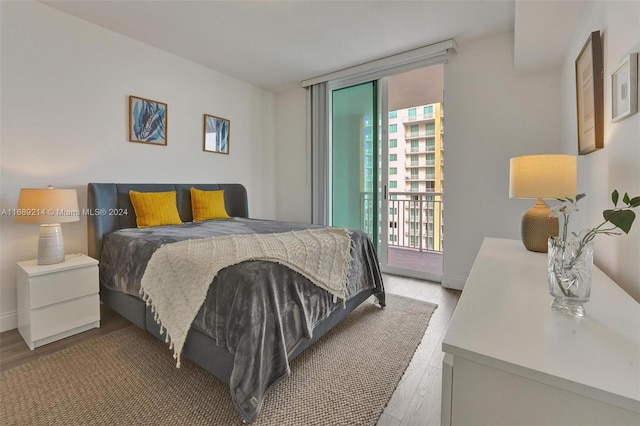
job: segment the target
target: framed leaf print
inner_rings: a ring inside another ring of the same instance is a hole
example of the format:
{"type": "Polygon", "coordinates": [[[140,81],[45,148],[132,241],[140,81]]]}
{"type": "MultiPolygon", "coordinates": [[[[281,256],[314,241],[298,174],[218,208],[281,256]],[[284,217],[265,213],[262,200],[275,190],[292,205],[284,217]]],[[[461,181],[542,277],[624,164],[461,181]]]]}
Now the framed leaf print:
{"type": "Polygon", "coordinates": [[[230,120],[210,115],[204,114],[203,149],[205,151],[223,154],[229,154],[230,132],[230,120]]]}
{"type": "Polygon", "coordinates": [[[167,125],[168,107],[166,103],[156,101],[133,96],[129,96],[129,141],[153,144],[158,145],[167,145],[167,125]]]}

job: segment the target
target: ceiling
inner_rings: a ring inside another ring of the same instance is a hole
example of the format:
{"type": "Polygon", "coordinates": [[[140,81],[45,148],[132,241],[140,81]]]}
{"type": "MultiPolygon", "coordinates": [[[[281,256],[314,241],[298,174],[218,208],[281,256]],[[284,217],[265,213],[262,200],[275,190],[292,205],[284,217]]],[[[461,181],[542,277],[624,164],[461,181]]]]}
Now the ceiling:
{"type": "MultiPolygon", "coordinates": [[[[516,1],[329,1],[325,0],[305,1],[115,1],[111,0],[59,1],[43,1],[45,4],[119,33],[276,93],[299,86],[303,80],[448,39],[453,38],[461,45],[471,40],[495,34],[514,31],[516,1]]],[[[539,24],[529,30],[539,35],[539,24]]],[[[519,23],[527,20],[519,17],[519,23]]]]}

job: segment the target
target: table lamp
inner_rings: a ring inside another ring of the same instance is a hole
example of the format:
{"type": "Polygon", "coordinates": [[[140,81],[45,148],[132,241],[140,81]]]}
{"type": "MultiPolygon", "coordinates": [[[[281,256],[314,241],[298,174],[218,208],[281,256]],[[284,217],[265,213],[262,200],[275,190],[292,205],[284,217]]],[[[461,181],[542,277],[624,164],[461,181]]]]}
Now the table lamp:
{"type": "Polygon", "coordinates": [[[46,265],[65,262],[64,240],[60,223],[80,221],[76,189],[54,189],[51,185],[48,188],[25,188],[21,190],[18,202],[16,218],[15,222],[22,224],[40,224],[37,261],[37,265],[46,265]]]}
{"type": "Polygon", "coordinates": [[[522,217],[521,230],[521,236],[524,246],[531,251],[547,253],[548,236],[557,236],[559,231],[558,217],[550,217],[551,211],[543,200],[545,198],[550,199],[570,197],[575,197],[577,190],[577,157],[570,155],[534,155],[510,158],[510,185],[509,194],[510,198],[532,198],[538,200],[534,206],[525,211],[522,217]]]}

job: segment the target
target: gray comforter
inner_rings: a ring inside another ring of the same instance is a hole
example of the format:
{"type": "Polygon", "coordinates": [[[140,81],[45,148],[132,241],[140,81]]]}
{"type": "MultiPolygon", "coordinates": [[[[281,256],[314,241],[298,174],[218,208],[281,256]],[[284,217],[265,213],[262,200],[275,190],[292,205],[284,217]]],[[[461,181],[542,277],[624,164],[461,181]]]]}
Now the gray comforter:
{"type": "MultiPolygon", "coordinates": [[[[260,412],[263,399],[268,390],[289,374],[288,357],[304,339],[311,338],[315,326],[336,309],[342,309],[342,301],[337,301],[326,291],[316,286],[303,276],[280,264],[263,261],[249,261],[223,269],[213,280],[206,299],[194,321],[193,326],[211,337],[234,356],[234,366],[230,380],[232,398],[245,422],[253,421],[260,412]]],[[[105,236],[100,264],[100,281],[106,287],[139,297],[140,282],[148,261],[157,248],[164,244],[189,239],[234,234],[286,232],[314,227],[304,224],[236,218],[224,220],[140,229],[121,229],[105,236]]],[[[347,300],[364,290],[373,288],[380,303],[384,306],[384,291],[376,254],[368,237],[360,231],[353,231],[349,277],[347,285],[347,300]]]]}

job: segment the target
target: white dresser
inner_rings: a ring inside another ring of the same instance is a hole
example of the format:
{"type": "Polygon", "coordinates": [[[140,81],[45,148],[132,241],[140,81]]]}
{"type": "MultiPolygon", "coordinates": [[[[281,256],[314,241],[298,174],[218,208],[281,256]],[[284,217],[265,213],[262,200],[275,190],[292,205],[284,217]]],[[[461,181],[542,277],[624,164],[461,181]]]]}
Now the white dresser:
{"type": "Polygon", "coordinates": [[[444,353],[442,392],[442,425],[640,425],[640,305],[594,265],[591,299],[585,306],[585,318],[570,317],[550,309],[551,297],[547,291],[546,254],[527,251],[520,241],[488,238],[483,243],[471,271],[442,345],[444,353]]]}
{"type": "Polygon", "coordinates": [[[66,255],[65,262],[51,265],[37,265],[36,259],[17,263],[18,320],[18,330],[30,349],[94,328],[99,327],[100,315],[99,300],[98,261],[83,254],[66,255]]]}

